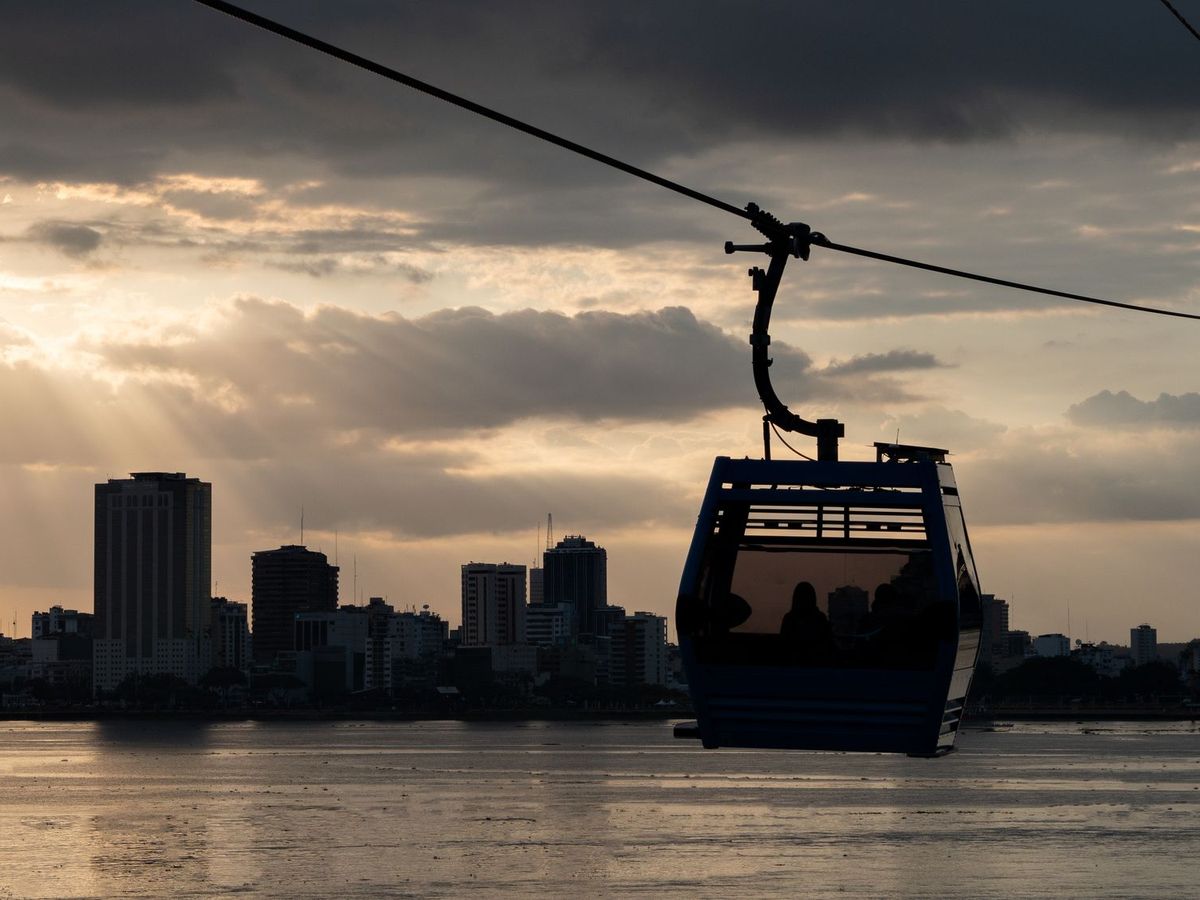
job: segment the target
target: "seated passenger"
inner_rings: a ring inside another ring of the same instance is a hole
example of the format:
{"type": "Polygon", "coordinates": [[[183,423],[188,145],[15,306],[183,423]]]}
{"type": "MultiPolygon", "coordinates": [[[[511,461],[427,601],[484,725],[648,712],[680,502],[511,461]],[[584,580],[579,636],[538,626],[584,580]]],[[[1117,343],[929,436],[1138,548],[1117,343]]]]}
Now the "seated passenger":
{"type": "Polygon", "coordinates": [[[811,663],[826,663],[832,656],[834,647],[833,634],[828,618],[818,608],[815,588],[808,582],[799,582],[793,592],[791,609],[781,619],[780,636],[789,645],[800,652],[804,661],[811,663]]]}
{"type": "Polygon", "coordinates": [[[877,629],[895,621],[903,616],[902,602],[898,591],[891,583],[881,583],[876,589],[870,615],[872,629],[877,629]]]}
{"type": "Polygon", "coordinates": [[[750,617],[752,613],[752,609],[745,599],[739,595],[731,592],[722,601],[714,604],[711,610],[711,624],[713,633],[725,633],[745,623],[750,617]]]}
{"type": "Polygon", "coordinates": [[[888,582],[877,587],[871,614],[872,634],[868,650],[870,664],[883,668],[925,671],[933,667],[936,660],[937,638],[932,624],[938,603],[918,614],[913,598],[888,582]]]}

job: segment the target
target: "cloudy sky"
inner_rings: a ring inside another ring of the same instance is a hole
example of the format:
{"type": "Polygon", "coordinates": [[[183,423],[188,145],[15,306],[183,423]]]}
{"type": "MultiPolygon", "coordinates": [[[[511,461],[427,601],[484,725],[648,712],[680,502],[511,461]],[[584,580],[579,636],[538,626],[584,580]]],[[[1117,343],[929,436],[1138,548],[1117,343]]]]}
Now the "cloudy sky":
{"type": "MultiPolygon", "coordinates": [[[[748,224],[322,57],[187,1],[0,3],[0,608],[6,633],[28,634],[30,611],[55,603],[91,609],[91,484],[137,470],[185,471],[214,483],[214,591],[248,601],[250,552],[297,540],[302,505],[308,544],[339,555],[345,601],[358,591],[458,616],[458,564],[470,560],[532,562],[547,511],[558,533],[582,532],[609,549],[610,601],[668,615],[711,457],[760,453],[759,410],[749,371],[750,259],[723,255],[723,240],[754,241],[748,224]]],[[[681,5],[247,0],[250,8],[738,205],[751,201],[848,244],[1119,299],[1200,313],[1200,47],[1157,2],[953,4],[697,2],[681,5]]],[[[1068,605],[1074,636],[1127,642],[1129,627],[1149,620],[1165,641],[1200,636],[1200,323],[1084,307],[815,250],[810,263],[792,263],[772,323],[775,385],[796,412],[845,420],[844,458],[869,458],[871,441],[893,439],[951,447],[985,588],[1012,601],[1014,628],[1066,631],[1068,605]]],[[[1198,0],[1177,0],[1181,12],[1200,22],[1198,0]]]]}

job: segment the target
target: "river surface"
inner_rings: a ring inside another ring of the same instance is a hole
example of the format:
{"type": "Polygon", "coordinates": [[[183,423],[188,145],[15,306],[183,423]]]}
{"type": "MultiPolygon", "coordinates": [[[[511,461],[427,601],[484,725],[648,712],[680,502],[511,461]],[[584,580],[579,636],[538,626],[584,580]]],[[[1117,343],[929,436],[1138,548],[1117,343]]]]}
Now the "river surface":
{"type": "Polygon", "coordinates": [[[110,721],[96,723],[0,722],[0,897],[210,896],[237,892],[273,896],[596,896],[1033,897],[1186,897],[1200,894],[1200,735],[1191,724],[1027,724],[961,735],[959,751],[943,759],[739,750],[704,751],[695,743],[673,740],[669,723],[214,723],[110,721]]]}

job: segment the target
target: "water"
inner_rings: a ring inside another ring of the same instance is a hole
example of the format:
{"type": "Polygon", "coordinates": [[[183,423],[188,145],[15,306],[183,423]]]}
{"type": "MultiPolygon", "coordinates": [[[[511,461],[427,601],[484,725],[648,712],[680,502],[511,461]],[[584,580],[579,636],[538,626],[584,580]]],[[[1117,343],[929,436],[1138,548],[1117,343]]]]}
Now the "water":
{"type": "Polygon", "coordinates": [[[673,740],[668,723],[0,723],[0,897],[204,896],[236,892],[282,896],[358,896],[565,895],[801,896],[1138,897],[1195,896],[1194,861],[1200,853],[1200,742],[1192,724],[1020,725],[1006,731],[966,733],[959,752],[940,760],[779,752],[703,751],[693,743],[673,740]]]}

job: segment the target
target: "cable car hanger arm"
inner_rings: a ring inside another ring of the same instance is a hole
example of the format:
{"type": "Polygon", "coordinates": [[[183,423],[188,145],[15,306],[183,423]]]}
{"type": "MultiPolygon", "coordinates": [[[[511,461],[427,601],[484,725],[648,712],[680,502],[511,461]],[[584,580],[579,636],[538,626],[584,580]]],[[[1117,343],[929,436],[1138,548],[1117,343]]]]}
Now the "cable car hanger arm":
{"type": "Polygon", "coordinates": [[[753,374],[756,388],[766,411],[764,418],[764,451],[766,459],[770,457],[768,424],[787,431],[817,438],[817,461],[838,461],[838,440],[844,436],[844,425],[835,419],[820,419],[814,422],[802,418],[789,410],[778,396],[771,382],[769,370],[772,362],[768,354],[770,339],[768,329],[774,301],[789,257],[808,260],[814,238],[824,237],[815,233],[804,223],[784,223],[751,202],[746,209],[753,226],[769,240],[763,244],[745,246],[726,241],[725,252],[729,254],[740,251],[762,252],[769,255],[770,261],[766,271],[756,266],[749,269],[753,289],[758,295],[750,338],[753,374]]]}

